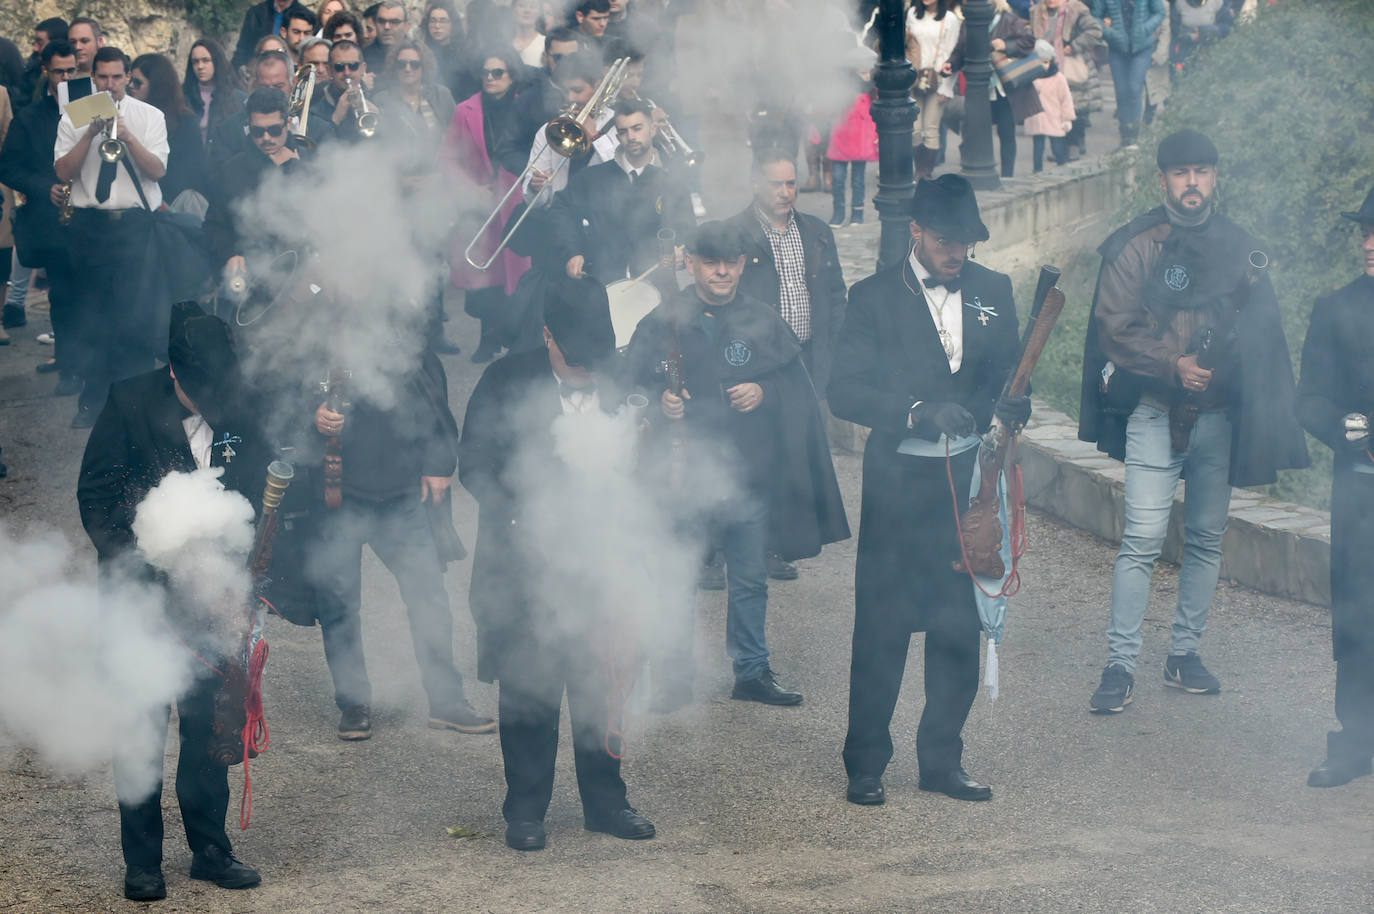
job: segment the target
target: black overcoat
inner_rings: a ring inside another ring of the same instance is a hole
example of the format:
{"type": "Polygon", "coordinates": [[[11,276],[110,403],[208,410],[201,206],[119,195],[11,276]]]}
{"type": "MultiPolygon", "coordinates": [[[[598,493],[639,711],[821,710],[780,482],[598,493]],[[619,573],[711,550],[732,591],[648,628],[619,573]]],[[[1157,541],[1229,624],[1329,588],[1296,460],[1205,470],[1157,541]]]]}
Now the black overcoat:
{"type": "Polygon", "coordinates": [[[60,183],[55,175],[53,152],[61,115],[56,100],[49,94],[19,110],[11,123],[0,153],[0,183],[25,195],[27,203],[14,214],[16,240],[25,264],[31,267],[55,265],[65,258],[67,239],[59,220],[59,210],[51,201],[50,192],[53,185],[60,183]]]}
{"type": "Polygon", "coordinates": [[[671,322],[677,323],[683,363],[683,385],[692,398],[685,405],[685,432],[689,464],[697,464],[692,452],[699,447],[741,472],[738,480],[747,490],[769,501],[769,547],[788,561],[816,556],[824,545],[850,536],[816,392],[800,356],[800,346],[788,325],[767,304],[740,294],[728,305],[716,308],[712,334],[708,334],[700,318],[703,306],[692,286],[652,311],[638,326],[626,353],[627,383],[643,389],[651,402],[650,417],[660,444],[666,439],[669,426],[657,406],[666,384],[658,369],[671,347],[671,322]],[[740,413],[729,405],[725,389],[744,382],[758,383],[764,391],[763,403],[751,413],[740,413]]]}
{"type": "MultiPolygon", "coordinates": [[[[1298,409],[1303,428],[1333,449],[1333,473],[1331,503],[1331,570],[1333,654],[1336,660],[1355,660],[1374,665],[1374,565],[1369,558],[1374,544],[1374,475],[1355,472],[1356,459],[1345,445],[1343,418],[1348,413],[1374,414],[1374,359],[1369,358],[1368,341],[1374,337],[1374,278],[1362,276],[1350,284],[1315,301],[1302,355],[1298,409]]],[[[1358,461],[1374,470],[1368,455],[1358,461]]]]}
{"type": "MultiPolygon", "coordinates": [[[[795,216],[804,251],[805,277],[811,308],[811,345],[810,372],[817,391],[823,395],[829,381],[834,349],[843,322],[846,299],[846,288],[832,230],[823,220],[796,210],[795,216]]],[[[772,306],[777,311],[780,307],[779,273],[771,246],[752,204],[730,220],[745,240],[746,264],[739,288],[742,293],[772,306]]]]}
{"type": "MultiPolygon", "coordinates": [[[[908,437],[938,440],[938,432],[927,428],[907,429],[907,414],[915,401],[959,403],[973,415],[981,431],[989,427],[994,406],[1018,353],[1018,321],[1009,277],[968,261],[962,270],[963,359],[958,373],[951,373],[936,328],[909,262],[874,275],[852,287],[829,390],[830,409],[836,416],[871,428],[864,452],[861,519],[855,582],[856,615],[861,618],[884,613],[892,622],[869,630],[923,631],[966,627],[975,608],[970,578],[951,569],[959,554],[953,496],[945,459],[899,455],[897,446],[908,437]],[[971,306],[975,299],[998,313],[984,326],[971,306]]],[[[960,505],[966,504],[976,448],[954,458],[951,468],[960,505]]]]}
{"type": "MultiPolygon", "coordinates": [[[[529,582],[543,564],[536,547],[524,534],[522,492],[528,493],[531,474],[546,481],[561,472],[552,429],[562,410],[557,382],[545,349],[508,355],[486,367],[468,402],[459,448],[458,477],[479,504],[478,538],[475,545],[469,599],[476,630],[479,679],[488,683],[503,678],[503,670],[527,654],[524,649],[539,639],[557,633],[549,607],[542,606],[529,582]]],[[[611,413],[622,400],[608,382],[601,385],[599,396],[602,409],[611,413]]]]}

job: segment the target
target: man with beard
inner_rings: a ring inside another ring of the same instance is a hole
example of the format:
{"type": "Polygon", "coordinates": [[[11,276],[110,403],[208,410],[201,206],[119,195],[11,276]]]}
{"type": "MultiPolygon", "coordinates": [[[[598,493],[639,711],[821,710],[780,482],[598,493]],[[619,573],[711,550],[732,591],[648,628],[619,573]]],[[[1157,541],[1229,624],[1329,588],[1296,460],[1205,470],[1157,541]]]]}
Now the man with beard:
{"type": "Polygon", "coordinates": [[[1366,344],[1374,330],[1374,193],[1370,191],[1359,210],[1341,214],[1360,226],[1363,274],[1347,286],[1316,300],[1302,354],[1302,374],[1299,390],[1299,414],[1305,429],[1333,449],[1331,532],[1331,606],[1333,652],[1336,663],[1335,712],[1342,729],[1328,733],[1326,758],[1308,777],[1309,787],[1335,787],[1371,773],[1371,757],[1374,753],[1374,567],[1369,560],[1374,541],[1374,460],[1369,426],[1374,409],[1374,366],[1366,344]]]}
{"type": "MultiPolygon", "coordinates": [[[[686,473],[680,488],[688,523],[702,529],[700,544],[719,543],[723,547],[727,572],[726,648],[734,664],[733,699],[783,706],[801,705],[803,694],[780,687],[771,668],[765,630],[768,593],[766,555],[770,544],[786,561],[818,555],[822,546],[850,536],[817,399],[801,358],[801,345],[776,310],[737,291],[745,268],[744,241],[724,221],[701,224],[688,243],[687,267],[695,284],[663,302],[639,323],[626,353],[626,376],[660,403],[662,417],[655,417],[655,437],[666,446],[665,465],[672,466],[679,452],[678,466],[686,473]]],[[[684,695],[659,695],[658,700],[669,706],[683,703],[684,695]]],[[[690,682],[667,687],[687,692],[690,682]]],[[[680,640],[691,643],[690,629],[680,640]]]]}
{"type": "MultiPolygon", "coordinates": [[[[82,522],[99,556],[103,584],[122,569],[139,573],[136,544],[133,525],[136,507],[169,473],[223,467],[225,488],[242,493],[257,507],[271,454],[237,404],[237,362],[227,326],[189,301],[173,307],[168,352],[171,365],[115,383],[86,444],[77,495],[82,522]]],[[[214,698],[221,679],[205,670],[177,700],[180,740],[175,789],[192,857],[190,876],[229,889],[248,889],[261,883],[258,872],[235,858],[224,826],[229,800],[227,768],[211,756],[214,698]]],[[[168,723],[165,710],[154,728],[159,737],[152,745],[128,746],[114,761],[114,782],[119,803],[126,897],[140,902],[164,898],[167,890],[161,869],[163,830],[160,777],[151,794],[134,796],[129,772],[143,770],[153,758],[160,773],[168,723]]],[[[188,644],[204,641],[204,624],[197,624],[206,607],[173,605],[167,624],[188,644]]]]}
{"type": "Polygon", "coordinates": [[[857,283],[851,291],[828,391],[833,414],[871,429],[864,451],[862,509],[856,571],[848,730],[843,751],[850,803],[875,806],[886,802],[881,777],[894,751],[889,727],[901,686],[912,632],[925,632],[924,659],[925,704],[916,737],[920,789],[971,801],[990,800],[991,788],[972,779],[963,768],[961,732],[978,690],[981,623],[970,576],[952,569],[961,552],[951,481],[967,490],[975,466],[979,431],[988,429],[994,414],[1009,428],[1023,426],[1030,413],[1029,398],[999,398],[1018,351],[1017,316],[1010,279],[967,260],[972,246],[989,238],[969,182],[956,174],[918,182],[911,210],[911,251],[901,264],[857,283]]]}
{"type": "Polygon", "coordinates": [[[1309,460],[1296,416],[1293,374],[1273,287],[1260,270],[1267,261],[1262,244],[1214,209],[1219,153],[1210,139],[1195,130],[1182,130],[1163,139],[1156,154],[1164,203],[1114,232],[1099,249],[1103,261],[1085,343],[1079,437],[1126,464],[1124,531],[1115,566],[1108,637],[1109,659],[1088,709],[1094,713],[1119,714],[1131,700],[1152,571],[1163,544],[1179,478],[1185,477],[1184,548],[1170,650],[1164,665],[1165,685],[1193,694],[1216,694],[1222,684],[1202,663],[1198,650],[1218,579],[1231,487],[1272,484],[1279,469],[1303,467],[1309,460]]]}
{"type": "MultiPolygon", "coordinates": [[[[250,150],[254,145],[247,135],[248,119],[246,107],[225,118],[211,129],[208,142],[209,157],[213,172],[231,157],[246,150],[250,150]]],[[[293,71],[289,57],[281,50],[267,50],[252,62],[254,77],[252,90],[263,88],[274,88],[289,96],[293,88],[293,71]]],[[[311,140],[318,140],[322,132],[328,130],[332,135],[332,124],[327,122],[317,123],[313,109],[307,132],[311,140]]],[[[316,97],[322,91],[317,84],[316,97]]]]}
{"type": "Polygon", "coordinates": [[[686,189],[663,169],[653,142],[656,132],[648,106],[640,100],[618,102],[615,107],[615,129],[619,143],[612,161],[592,166],[570,177],[567,187],[555,197],[549,212],[551,243],[570,278],[589,275],[605,284],[638,275],[660,260],[657,232],[663,227],[674,230],[679,247],[695,222],[686,189]]]}
{"type": "Polygon", "coordinates": [[[544,349],[513,354],[488,366],[469,401],[460,448],[459,479],[479,503],[480,515],[470,600],[478,630],[479,678],[499,682],[499,727],[508,792],[503,807],[507,844],[515,850],[541,850],[547,841],[543,821],[552,796],[562,695],[567,691],[578,786],[587,829],[626,839],[653,839],[655,826],[630,807],[608,726],[611,704],[626,697],[616,694],[610,667],[620,658],[604,661],[598,649],[614,636],[606,629],[608,607],[583,605],[576,595],[589,589],[578,573],[605,574],[611,559],[571,562],[578,568],[553,581],[540,578],[559,566],[543,553],[565,524],[580,522],[561,516],[561,504],[576,504],[587,483],[555,450],[555,423],[567,431],[593,414],[612,414],[622,401],[603,372],[615,346],[606,291],[593,280],[561,277],[552,282],[545,310],[544,349]],[[554,603],[549,591],[557,587],[561,599],[554,603]]]}
{"type": "Polygon", "coordinates": [[[309,116],[310,135],[319,142],[334,139],[355,143],[364,138],[358,127],[358,115],[366,104],[369,111],[376,110],[359,89],[369,70],[361,48],[354,42],[340,39],[330,47],[329,62],[332,76],[328,84],[316,87],[309,116]]]}

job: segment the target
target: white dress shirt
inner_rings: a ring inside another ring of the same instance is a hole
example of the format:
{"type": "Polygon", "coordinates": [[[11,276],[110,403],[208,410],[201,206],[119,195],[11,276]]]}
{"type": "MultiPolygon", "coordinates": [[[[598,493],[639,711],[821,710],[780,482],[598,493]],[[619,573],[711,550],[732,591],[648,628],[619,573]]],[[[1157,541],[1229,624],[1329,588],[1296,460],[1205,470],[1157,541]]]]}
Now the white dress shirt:
{"type": "Polygon", "coordinates": [[[213,442],[213,431],[201,414],[193,414],[182,421],[183,428],[186,435],[189,447],[198,469],[205,469],[211,465],[213,442]]]}
{"type": "MultiPolygon", "coordinates": [[[[142,174],[127,153],[128,169],[122,162],[118,164],[108,200],[97,203],[95,196],[102,161],[98,151],[100,140],[94,139],[82,164],[72,183],[71,202],[72,207],[117,210],[144,207],[129,175],[129,168],[137,173],[149,208],[155,210],[162,204],[162,195],[158,182],[142,174]]],[[[170,155],[164,114],[155,107],[127,96],[115,104],[119,121],[138,138],[139,142],[165,166],[170,155]]],[[[54,151],[54,161],[60,159],[74,148],[88,127],[76,128],[65,111],[59,123],[54,151]]]]}
{"type": "Polygon", "coordinates": [[[963,354],[962,314],[963,304],[961,291],[953,290],[943,287],[927,288],[924,284],[931,274],[917,259],[913,250],[909,258],[909,263],[916,278],[922,285],[916,290],[923,293],[934,325],[938,332],[942,325],[950,337],[952,345],[952,354],[948,358],[950,373],[957,373],[961,366],[963,354]]]}
{"type": "MultiPolygon", "coordinates": [[[[525,200],[532,204],[537,196],[545,206],[551,201],[553,195],[567,186],[571,170],[571,163],[563,165],[538,193],[531,185],[532,173],[526,176],[522,187],[525,200]]],[[[546,124],[535,136],[528,162],[546,174],[552,173],[564,159],[550,148],[545,135],[546,124]]],[[[598,164],[612,160],[619,145],[614,128],[597,137],[593,142],[593,151],[588,161],[588,166],[598,164]]],[[[606,109],[596,120],[596,129],[598,133],[615,117],[614,110],[606,109]]]]}
{"type": "Polygon", "coordinates": [[[559,392],[563,415],[573,415],[596,412],[600,409],[599,392],[595,387],[587,390],[570,389],[559,379],[555,370],[554,377],[559,383],[559,392]]]}

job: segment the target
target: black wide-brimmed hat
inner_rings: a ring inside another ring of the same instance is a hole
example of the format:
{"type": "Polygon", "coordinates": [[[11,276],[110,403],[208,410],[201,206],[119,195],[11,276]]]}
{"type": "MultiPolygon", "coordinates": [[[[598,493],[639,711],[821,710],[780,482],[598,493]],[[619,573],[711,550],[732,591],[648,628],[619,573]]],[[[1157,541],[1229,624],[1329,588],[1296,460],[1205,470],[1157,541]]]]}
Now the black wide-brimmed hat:
{"type": "Polygon", "coordinates": [[[605,288],[597,281],[588,277],[574,279],[563,276],[554,281],[544,308],[544,322],[567,363],[572,366],[593,367],[611,354],[615,348],[615,333],[611,318],[608,298],[605,288]]]}
{"type": "Polygon", "coordinates": [[[923,179],[918,182],[911,206],[911,220],[924,228],[959,242],[970,244],[989,240],[990,234],[981,219],[973,188],[967,179],[955,174],[945,174],[933,180],[923,179]]]}
{"type": "Polygon", "coordinates": [[[184,301],[172,305],[168,346],[168,359],[177,382],[186,394],[199,407],[212,406],[231,396],[237,388],[239,364],[228,326],[222,319],[208,314],[195,301],[184,301]]]}
{"type": "Polygon", "coordinates": [[[1342,212],[1342,216],[1347,219],[1363,224],[1374,224],[1374,189],[1371,189],[1359,210],[1342,212]]]}

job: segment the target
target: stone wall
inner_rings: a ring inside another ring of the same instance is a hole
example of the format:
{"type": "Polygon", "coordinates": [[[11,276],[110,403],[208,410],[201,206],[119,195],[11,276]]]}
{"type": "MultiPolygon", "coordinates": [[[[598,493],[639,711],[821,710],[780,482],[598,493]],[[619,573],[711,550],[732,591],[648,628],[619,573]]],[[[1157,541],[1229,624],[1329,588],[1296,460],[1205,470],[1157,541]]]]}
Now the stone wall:
{"type": "Polygon", "coordinates": [[[5,0],[0,5],[0,34],[16,42],[26,57],[30,53],[33,26],[43,19],[58,16],[69,21],[76,16],[88,16],[101,23],[108,44],[119,47],[131,56],[152,52],[169,53],[176,64],[179,72],[192,44],[200,34],[187,23],[185,0],[86,0],[80,3],[60,3],[53,0],[5,0]]]}

